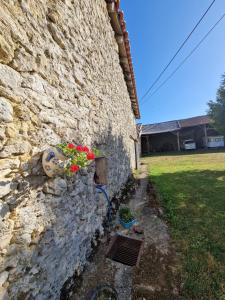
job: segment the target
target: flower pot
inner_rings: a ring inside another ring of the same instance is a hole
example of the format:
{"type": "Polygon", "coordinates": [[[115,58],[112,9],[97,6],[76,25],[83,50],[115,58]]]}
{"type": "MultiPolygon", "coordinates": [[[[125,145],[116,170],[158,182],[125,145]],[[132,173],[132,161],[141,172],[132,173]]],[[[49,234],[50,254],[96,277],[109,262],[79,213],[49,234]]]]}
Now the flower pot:
{"type": "Polygon", "coordinates": [[[136,223],[136,219],[134,219],[128,222],[126,222],[121,219],[120,218],[120,223],[125,229],[129,229],[136,223]]]}
{"type": "Polygon", "coordinates": [[[65,173],[65,169],[64,168],[68,162],[69,159],[63,153],[60,149],[55,147],[52,147],[44,151],[42,158],[42,162],[43,168],[47,176],[51,177],[55,177],[55,176],[64,174],[65,173]]]}

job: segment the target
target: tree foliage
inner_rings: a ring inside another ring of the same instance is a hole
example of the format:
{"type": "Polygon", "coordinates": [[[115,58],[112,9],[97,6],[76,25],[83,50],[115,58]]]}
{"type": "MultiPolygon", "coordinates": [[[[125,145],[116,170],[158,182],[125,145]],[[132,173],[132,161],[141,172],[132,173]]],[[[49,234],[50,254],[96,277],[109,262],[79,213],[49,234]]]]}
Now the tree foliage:
{"type": "Polygon", "coordinates": [[[209,109],[208,114],[212,120],[213,120],[215,129],[220,133],[224,135],[225,135],[225,75],[223,75],[221,84],[218,90],[217,91],[217,96],[215,101],[209,101],[208,106],[209,104],[209,109]]]}

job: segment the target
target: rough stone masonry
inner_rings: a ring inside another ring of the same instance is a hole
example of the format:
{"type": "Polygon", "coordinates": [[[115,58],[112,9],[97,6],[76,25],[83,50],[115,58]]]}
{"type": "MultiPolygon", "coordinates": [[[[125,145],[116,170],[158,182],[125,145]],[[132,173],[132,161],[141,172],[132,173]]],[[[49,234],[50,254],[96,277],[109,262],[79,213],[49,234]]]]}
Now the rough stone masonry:
{"type": "Polygon", "coordinates": [[[71,178],[66,177],[49,179],[43,172],[41,164],[41,156],[44,149],[63,141],[99,147],[109,159],[109,183],[108,188],[111,198],[126,181],[134,164],[134,142],[129,136],[136,136],[135,120],[123,73],[119,61],[118,48],[104,0],[38,0],[1,0],[0,6],[0,226],[0,299],[31,300],[59,299],[60,290],[67,279],[77,272],[81,272],[91,250],[91,243],[96,231],[102,232],[103,210],[105,202],[96,195],[93,179],[94,171],[93,165],[71,178]]]}

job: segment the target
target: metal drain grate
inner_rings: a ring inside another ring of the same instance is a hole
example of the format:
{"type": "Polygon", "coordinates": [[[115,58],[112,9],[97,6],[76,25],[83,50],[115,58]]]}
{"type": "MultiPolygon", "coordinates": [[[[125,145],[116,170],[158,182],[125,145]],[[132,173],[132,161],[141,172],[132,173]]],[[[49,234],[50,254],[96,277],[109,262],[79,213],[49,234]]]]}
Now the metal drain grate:
{"type": "Polygon", "coordinates": [[[108,250],[106,256],[107,257],[113,260],[129,266],[133,266],[138,265],[140,258],[143,241],[119,235],[115,235],[112,239],[108,250]]]}

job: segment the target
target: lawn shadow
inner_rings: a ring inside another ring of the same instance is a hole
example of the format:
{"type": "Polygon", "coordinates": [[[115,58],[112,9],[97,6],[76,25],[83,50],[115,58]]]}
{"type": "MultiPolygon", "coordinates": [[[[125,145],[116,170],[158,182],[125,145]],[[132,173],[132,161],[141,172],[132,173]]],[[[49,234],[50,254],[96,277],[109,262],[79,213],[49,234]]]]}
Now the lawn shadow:
{"type": "Polygon", "coordinates": [[[142,158],[154,157],[161,156],[183,156],[187,155],[202,154],[220,153],[224,153],[225,152],[225,148],[220,148],[216,149],[207,149],[195,150],[179,151],[163,152],[149,153],[151,154],[142,155],[142,158]]]}
{"type": "Polygon", "coordinates": [[[159,190],[163,197],[164,201],[171,198],[173,199],[173,202],[179,205],[183,202],[185,202],[187,208],[191,205],[202,207],[200,206],[204,203],[208,205],[208,209],[211,207],[215,209],[221,210],[225,210],[225,203],[224,199],[225,189],[225,171],[201,170],[203,171],[192,170],[190,171],[180,171],[173,173],[165,173],[158,175],[150,176],[151,180],[156,183],[159,188],[159,190]]]}

